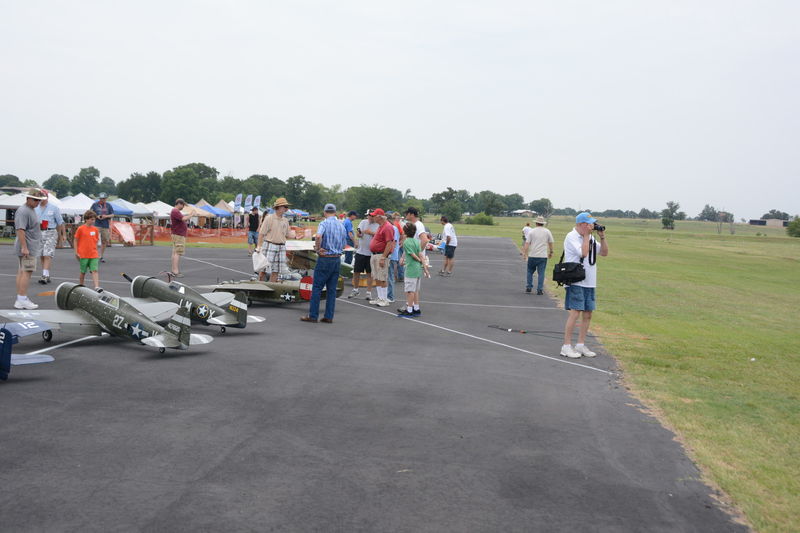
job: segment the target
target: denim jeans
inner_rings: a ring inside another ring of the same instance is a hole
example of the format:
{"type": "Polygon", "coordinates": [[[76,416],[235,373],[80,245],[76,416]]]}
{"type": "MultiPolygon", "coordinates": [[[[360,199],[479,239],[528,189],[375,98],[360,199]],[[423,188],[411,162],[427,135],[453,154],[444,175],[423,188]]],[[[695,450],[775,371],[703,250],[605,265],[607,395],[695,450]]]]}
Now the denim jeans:
{"type": "Polygon", "coordinates": [[[391,260],[388,271],[387,290],[387,296],[389,300],[394,300],[394,285],[396,280],[395,269],[399,269],[399,262],[396,260],[391,260]]]}
{"type": "Polygon", "coordinates": [[[339,275],[340,263],[339,257],[318,257],[314,271],[314,275],[313,286],[309,309],[309,317],[313,319],[317,319],[319,315],[319,309],[322,289],[325,287],[327,291],[324,317],[327,319],[333,319],[334,315],[336,298],[336,292],[339,275]]]}
{"type": "Polygon", "coordinates": [[[531,290],[533,283],[532,284],[534,270],[536,270],[538,275],[537,284],[537,291],[543,291],[544,277],[547,261],[547,257],[529,257],[527,261],[527,279],[526,288],[531,290]]]}
{"type": "Polygon", "coordinates": [[[403,280],[405,276],[405,267],[399,263],[399,260],[402,259],[404,252],[401,247],[398,254],[398,259],[397,268],[395,276],[395,280],[403,280]]]}
{"type": "Polygon", "coordinates": [[[354,252],[352,251],[347,251],[345,252],[344,253],[344,262],[350,265],[352,265],[353,261],[353,256],[354,252]]]}

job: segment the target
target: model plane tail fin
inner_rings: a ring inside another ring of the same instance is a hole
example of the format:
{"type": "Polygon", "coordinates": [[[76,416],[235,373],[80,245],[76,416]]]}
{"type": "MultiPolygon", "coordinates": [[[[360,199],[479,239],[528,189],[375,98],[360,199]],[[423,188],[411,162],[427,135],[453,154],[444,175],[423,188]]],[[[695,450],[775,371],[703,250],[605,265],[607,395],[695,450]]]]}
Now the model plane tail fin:
{"type": "Polygon", "coordinates": [[[150,337],[146,337],[141,340],[142,343],[161,348],[171,348],[186,349],[191,343],[191,330],[190,326],[191,322],[190,318],[191,306],[185,306],[180,308],[165,326],[163,333],[150,337]]]}
{"type": "Polygon", "coordinates": [[[237,291],[227,305],[222,308],[225,310],[225,315],[218,317],[214,317],[208,320],[209,325],[210,324],[240,328],[244,328],[248,322],[256,322],[261,320],[250,320],[248,316],[247,297],[244,291],[237,291]]]}

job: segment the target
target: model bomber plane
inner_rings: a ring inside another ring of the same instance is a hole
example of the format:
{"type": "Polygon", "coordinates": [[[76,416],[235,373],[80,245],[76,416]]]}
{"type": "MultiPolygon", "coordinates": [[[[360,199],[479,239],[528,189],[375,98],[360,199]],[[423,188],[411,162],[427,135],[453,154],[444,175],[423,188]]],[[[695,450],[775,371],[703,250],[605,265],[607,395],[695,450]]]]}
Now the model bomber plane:
{"type": "MultiPolygon", "coordinates": [[[[276,282],[262,281],[256,279],[224,281],[215,285],[201,287],[210,289],[215,293],[233,293],[244,292],[248,302],[280,304],[310,301],[313,284],[313,277],[308,273],[313,271],[316,264],[317,255],[313,250],[314,242],[294,240],[286,242],[287,256],[287,265],[296,279],[285,279],[276,282]]],[[[344,278],[352,278],[352,266],[342,262],[340,269],[340,277],[337,284],[337,298],[344,292],[344,278]]]]}
{"type": "Polygon", "coordinates": [[[114,294],[106,291],[97,292],[81,285],[65,282],[58,286],[55,292],[57,310],[33,310],[29,311],[5,310],[0,311],[0,316],[10,320],[30,319],[47,321],[54,328],[67,334],[80,335],[99,335],[105,333],[159,348],[159,352],[163,353],[166,348],[186,349],[190,345],[211,343],[214,339],[207,335],[191,334],[190,323],[191,303],[181,307],[171,302],[140,303],[135,306],[114,294]],[[169,319],[164,328],[157,322],[169,319]]]}

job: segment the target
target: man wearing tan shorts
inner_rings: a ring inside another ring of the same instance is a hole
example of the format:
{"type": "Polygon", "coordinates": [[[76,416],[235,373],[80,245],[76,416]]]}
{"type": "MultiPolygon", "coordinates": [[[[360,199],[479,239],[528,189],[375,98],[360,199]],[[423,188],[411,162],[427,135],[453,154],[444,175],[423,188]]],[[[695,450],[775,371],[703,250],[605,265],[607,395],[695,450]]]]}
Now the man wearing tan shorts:
{"type": "Polygon", "coordinates": [[[185,253],[185,246],[188,229],[186,221],[190,219],[192,215],[185,215],[180,211],[186,206],[186,202],[181,198],[177,198],[175,205],[170,214],[170,221],[173,247],[172,251],[171,272],[174,277],[180,278],[184,276],[180,269],[180,259],[185,253]]]}

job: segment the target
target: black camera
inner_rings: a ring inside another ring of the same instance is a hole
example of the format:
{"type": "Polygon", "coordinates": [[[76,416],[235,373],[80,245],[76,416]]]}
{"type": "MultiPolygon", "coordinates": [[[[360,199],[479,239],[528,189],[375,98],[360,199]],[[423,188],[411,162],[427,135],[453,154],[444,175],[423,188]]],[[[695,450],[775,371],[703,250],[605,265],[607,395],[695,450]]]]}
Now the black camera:
{"type": "Polygon", "coordinates": [[[606,228],[605,226],[595,223],[594,224],[594,231],[597,231],[604,232],[606,228]]]}

